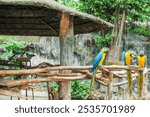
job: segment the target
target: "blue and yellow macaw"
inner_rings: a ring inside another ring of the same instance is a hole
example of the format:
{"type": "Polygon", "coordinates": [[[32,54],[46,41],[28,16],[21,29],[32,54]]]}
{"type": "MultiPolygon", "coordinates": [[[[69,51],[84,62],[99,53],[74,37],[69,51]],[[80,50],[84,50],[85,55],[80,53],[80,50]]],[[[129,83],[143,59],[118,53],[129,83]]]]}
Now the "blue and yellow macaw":
{"type": "Polygon", "coordinates": [[[139,72],[138,73],[138,83],[137,81],[138,85],[138,96],[141,97],[142,96],[143,82],[143,70],[142,69],[146,67],[147,62],[147,58],[145,54],[144,56],[144,51],[140,51],[139,55],[137,56],[136,63],[140,68],[139,72]]]}
{"type": "Polygon", "coordinates": [[[126,52],[124,51],[123,50],[121,57],[122,61],[124,61],[124,65],[129,65],[133,64],[133,63],[136,59],[136,53],[134,51],[130,50],[126,52]]]}
{"type": "Polygon", "coordinates": [[[140,68],[144,68],[145,67],[147,63],[147,58],[145,54],[144,56],[144,51],[140,51],[139,55],[137,57],[136,63],[140,68]]]}
{"type": "Polygon", "coordinates": [[[107,54],[109,50],[109,48],[105,47],[101,49],[101,50],[97,55],[94,60],[94,62],[92,70],[91,69],[92,74],[90,88],[90,92],[91,92],[94,84],[95,78],[95,76],[97,72],[97,68],[99,65],[103,65],[107,54]]]}
{"type": "MultiPolygon", "coordinates": [[[[136,53],[134,51],[130,50],[126,52],[124,51],[122,52],[121,57],[122,61],[124,61],[124,65],[131,65],[135,62],[133,61],[136,61],[136,53]]],[[[131,70],[127,70],[127,74],[128,84],[130,96],[132,95],[132,79],[131,70]]]]}

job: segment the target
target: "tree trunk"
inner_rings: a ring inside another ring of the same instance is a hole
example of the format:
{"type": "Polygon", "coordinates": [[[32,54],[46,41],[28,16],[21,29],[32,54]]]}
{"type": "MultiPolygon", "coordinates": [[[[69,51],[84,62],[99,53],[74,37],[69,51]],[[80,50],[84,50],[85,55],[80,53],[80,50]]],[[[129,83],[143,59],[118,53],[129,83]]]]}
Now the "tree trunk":
{"type": "MultiPolygon", "coordinates": [[[[125,11],[123,11],[122,18],[122,20],[120,17],[120,9],[117,8],[115,12],[117,17],[115,22],[114,24],[115,26],[112,32],[112,40],[110,50],[108,57],[108,61],[111,62],[116,62],[120,61],[121,55],[120,57],[121,53],[121,48],[122,38],[124,26],[125,20],[125,11]],[[121,19],[121,21],[119,20],[121,19]]],[[[117,79],[116,79],[115,78],[113,82],[116,83],[121,81],[117,79]]],[[[115,87],[114,91],[118,91],[117,87],[116,89],[115,87]]]]}
{"type": "MultiPolygon", "coordinates": [[[[60,35],[60,65],[64,66],[71,65],[73,64],[74,56],[74,33],[73,20],[73,16],[70,16],[70,15],[63,12],[61,15],[60,28],[59,37],[60,35]]],[[[59,87],[59,99],[62,99],[67,100],[71,99],[70,92],[70,81],[63,81],[65,82],[60,82],[59,87]]],[[[69,71],[61,71],[64,73],[69,73],[69,71]]]]}

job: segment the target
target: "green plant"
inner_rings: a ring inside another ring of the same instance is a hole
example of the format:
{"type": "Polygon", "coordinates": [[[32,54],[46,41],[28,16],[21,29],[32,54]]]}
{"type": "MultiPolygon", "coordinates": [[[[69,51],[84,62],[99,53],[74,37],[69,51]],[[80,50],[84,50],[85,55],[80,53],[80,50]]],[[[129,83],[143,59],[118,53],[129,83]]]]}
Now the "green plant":
{"type": "Polygon", "coordinates": [[[78,80],[76,81],[72,81],[71,84],[71,97],[74,99],[86,99],[86,97],[88,93],[89,89],[89,85],[88,81],[82,81],[78,80]]]}
{"type": "Polygon", "coordinates": [[[54,89],[55,92],[58,92],[58,88],[59,86],[56,82],[52,82],[51,85],[54,89]]]}
{"type": "Polygon", "coordinates": [[[24,42],[18,41],[12,38],[8,37],[7,37],[3,36],[5,37],[0,37],[0,40],[4,42],[0,44],[0,48],[2,51],[1,56],[0,54],[0,59],[5,59],[10,57],[14,55],[15,54],[17,54],[21,52],[24,47],[25,49],[26,45],[24,42]]]}
{"type": "Polygon", "coordinates": [[[107,33],[105,36],[105,37],[101,35],[101,33],[100,33],[96,35],[95,36],[96,40],[96,44],[97,48],[101,48],[107,46],[105,47],[109,47],[111,43],[111,37],[110,33],[107,33]]]}
{"type": "Polygon", "coordinates": [[[148,35],[150,31],[147,27],[138,27],[134,28],[128,28],[128,32],[130,32],[136,34],[147,36],[148,36],[148,35]]]}

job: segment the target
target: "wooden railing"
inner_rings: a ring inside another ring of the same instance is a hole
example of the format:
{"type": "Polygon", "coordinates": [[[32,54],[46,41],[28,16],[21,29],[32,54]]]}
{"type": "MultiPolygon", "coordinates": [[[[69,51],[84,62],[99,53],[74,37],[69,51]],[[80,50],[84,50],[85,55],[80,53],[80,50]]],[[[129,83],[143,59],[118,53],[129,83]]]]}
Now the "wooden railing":
{"type": "MultiPolygon", "coordinates": [[[[61,82],[77,80],[90,80],[91,76],[91,70],[92,66],[57,66],[55,67],[37,68],[33,69],[15,70],[0,70],[0,75],[1,77],[5,77],[9,75],[22,75],[27,77],[27,79],[15,80],[9,80],[1,81],[0,85],[10,88],[20,86],[22,86],[35,83],[48,82],[56,81],[57,82],[61,82]],[[29,75],[33,76],[37,76],[37,78],[35,79],[31,79],[28,77],[29,75]]],[[[132,93],[132,81],[138,78],[139,68],[138,66],[122,66],[112,65],[108,65],[108,66],[98,67],[98,71],[96,75],[95,80],[101,84],[107,87],[108,90],[107,91],[108,98],[106,99],[113,99],[113,87],[119,86],[128,83],[129,94],[131,97],[132,93]],[[128,80],[117,83],[114,83],[113,80],[114,79],[118,78],[116,79],[128,78],[126,79],[128,80]]],[[[147,92],[147,87],[146,82],[148,73],[150,70],[148,69],[144,69],[142,74],[144,79],[143,84],[140,84],[144,87],[143,88],[139,90],[145,89],[143,91],[147,92]]],[[[66,95],[68,95],[66,99],[70,99],[71,98],[69,93],[67,94],[65,93],[71,91],[65,91],[71,89],[64,86],[59,86],[59,90],[60,89],[64,91],[60,93],[64,93],[66,95]]],[[[7,93],[2,91],[1,91],[0,90],[0,94],[9,95],[8,91],[7,93]]],[[[139,96],[141,99],[143,92],[142,94],[140,90],[139,92],[139,96]]]]}

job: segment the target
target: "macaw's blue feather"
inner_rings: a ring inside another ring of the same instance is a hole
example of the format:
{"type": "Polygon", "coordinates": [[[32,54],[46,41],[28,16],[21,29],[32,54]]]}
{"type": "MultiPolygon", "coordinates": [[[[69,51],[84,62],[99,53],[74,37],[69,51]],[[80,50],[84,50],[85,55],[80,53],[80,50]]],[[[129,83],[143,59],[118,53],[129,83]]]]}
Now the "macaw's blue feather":
{"type": "Polygon", "coordinates": [[[123,60],[125,64],[125,51],[122,51],[121,58],[122,62],[123,60]]]}
{"type": "Polygon", "coordinates": [[[106,54],[109,50],[110,49],[105,47],[103,48],[102,49],[97,55],[94,59],[93,66],[92,71],[91,69],[92,74],[91,78],[90,91],[90,95],[92,90],[94,84],[95,78],[96,73],[97,75],[97,71],[98,69],[97,68],[99,64],[102,65],[105,59],[106,55],[106,54]]]}
{"type": "Polygon", "coordinates": [[[90,92],[91,92],[94,84],[95,78],[96,72],[97,74],[97,69],[96,69],[98,65],[101,60],[103,55],[102,51],[100,51],[97,55],[94,60],[92,71],[91,81],[90,88],[90,92]]]}
{"type": "Polygon", "coordinates": [[[125,51],[122,51],[121,56],[121,60],[124,61],[125,57],[125,51]]]}
{"type": "Polygon", "coordinates": [[[102,58],[103,55],[102,52],[101,50],[97,55],[94,60],[92,71],[93,73],[94,71],[97,67],[99,63],[102,58]]]}

